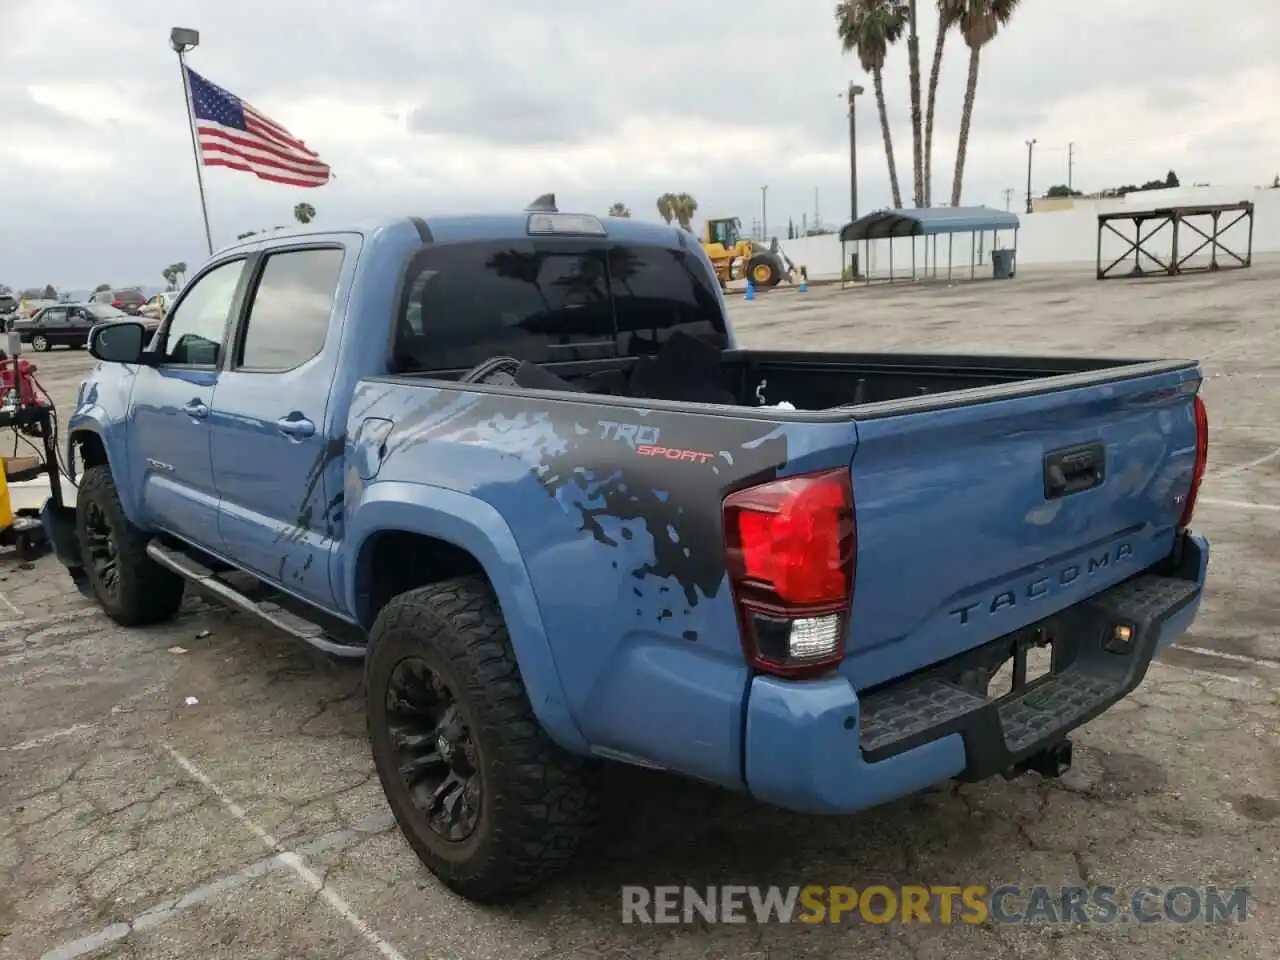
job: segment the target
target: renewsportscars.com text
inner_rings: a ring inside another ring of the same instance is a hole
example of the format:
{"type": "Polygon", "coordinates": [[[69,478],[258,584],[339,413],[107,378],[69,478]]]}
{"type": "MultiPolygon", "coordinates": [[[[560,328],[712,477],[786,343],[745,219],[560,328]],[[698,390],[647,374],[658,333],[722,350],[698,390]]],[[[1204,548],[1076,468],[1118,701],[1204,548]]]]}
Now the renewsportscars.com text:
{"type": "Polygon", "coordinates": [[[1248,888],[1182,885],[1166,887],[1148,885],[1126,888],[1103,886],[1083,887],[947,885],[855,888],[850,886],[718,886],[699,888],[672,885],[655,887],[629,886],[622,887],[622,922],[650,924],[710,923],[805,924],[858,922],[883,923],[891,922],[936,924],[1037,923],[1134,924],[1243,922],[1248,919],[1248,888]]]}

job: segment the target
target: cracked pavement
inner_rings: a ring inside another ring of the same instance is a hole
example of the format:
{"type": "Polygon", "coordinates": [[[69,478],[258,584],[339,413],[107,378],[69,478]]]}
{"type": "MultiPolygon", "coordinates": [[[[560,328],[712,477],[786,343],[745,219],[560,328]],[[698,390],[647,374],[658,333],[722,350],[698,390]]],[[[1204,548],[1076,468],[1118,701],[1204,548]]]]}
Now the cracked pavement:
{"type": "MultiPolygon", "coordinates": [[[[175,622],[149,630],[121,630],[76,593],[52,557],[27,566],[0,557],[0,919],[0,958],[407,958],[751,960],[798,958],[1025,958],[1029,960],[1271,958],[1280,955],[1280,616],[1273,590],[1280,575],[1280,368],[1274,324],[1280,313],[1280,258],[1259,258],[1252,270],[1170,280],[1094,282],[1087,271],[1021,270],[1017,281],[848,291],[816,287],[806,295],[780,290],[730,305],[744,343],[851,349],[927,349],[1194,357],[1204,361],[1211,462],[1195,524],[1214,544],[1209,589],[1193,631],[1152,669],[1138,691],[1075,734],[1076,762],[1066,777],[939,787],[854,817],[811,818],[764,807],[746,798],[640,770],[612,768],[601,836],[574,872],[525,903],[497,910],[460,902],[424,871],[390,821],[366,745],[360,672],[220,608],[191,600],[175,622]],[[1250,887],[1251,917],[1244,924],[961,924],[623,925],[621,885],[771,885],[970,884],[1250,887]]],[[[82,353],[59,352],[34,358],[65,415],[88,361],[82,353]]]]}

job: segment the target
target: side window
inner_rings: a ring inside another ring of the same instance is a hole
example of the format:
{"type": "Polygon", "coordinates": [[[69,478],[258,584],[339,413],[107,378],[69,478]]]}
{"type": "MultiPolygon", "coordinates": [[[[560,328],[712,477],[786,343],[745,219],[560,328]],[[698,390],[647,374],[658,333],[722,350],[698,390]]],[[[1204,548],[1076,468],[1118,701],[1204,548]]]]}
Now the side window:
{"type": "Polygon", "coordinates": [[[726,329],[718,288],[704,263],[695,254],[681,250],[647,246],[633,247],[618,245],[608,250],[609,277],[622,352],[628,354],[653,352],[676,331],[724,345],[726,329]]]}
{"type": "Polygon", "coordinates": [[[219,265],[198,279],[177,308],[170,312],[162,346],[165,362],[173,364],[217,366],[224,342],[227,322],[244,264],[244,260],[235,260],[219,265]]]}
{"type": "Polygon", "coordinates": [[[39,319],[40,325],[46,327],[58,327],[66,325],[66,312],[65,308],[47,308],[41,315],[39,319]]]}
{"type": "Polygon", "coordinates": [[[324,347],[344,255],[342,249],[314,249],[282,252],[268,256],[252,299],[237,366],[246,370],[283,371],[294,368],[316,356],[324,347]]]}
{"type": "Polygon", "coordinates": [[[427,248],[411,267],[393,351],[393,365],[396,370],[421,372],[467,369],[492,357],[504,355],[535,362],[576,359],[573,347],[584,344],[613,343],[616,335],[608,292],[604,250],[580,245],[553,246],[518,240],[498,243],[466,243],[427,248]]]}

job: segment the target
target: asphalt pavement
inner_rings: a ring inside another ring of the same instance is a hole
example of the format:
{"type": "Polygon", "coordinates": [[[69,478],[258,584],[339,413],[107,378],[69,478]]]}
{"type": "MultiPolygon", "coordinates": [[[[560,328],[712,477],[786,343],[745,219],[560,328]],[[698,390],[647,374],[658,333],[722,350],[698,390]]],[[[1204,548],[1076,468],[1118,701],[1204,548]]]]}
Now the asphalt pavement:
{"type": "MultiPolygon", "coordinates": [[[[744,344],[851,350],[933,350],[1194,358],[1203,361],[1211,430],[1209,470],[1194,525],[1214,542],[1208,593],[1193,631],[1153,667],[1138,691],[1076,734],[1076,765],[1061,781],[1027,777],[936,789],[852,817],[812,818],[764,807],[742,797],[633,768],[611,770],[602,835],[574,872],[517,907],[480,908],[453,897],[424,870],[392,824],[365,743],[360,668],[338,664],[241,616],[191,601],[176,622],[148,630],[118,629],[77,594],[52,557],[28,565],[0,557],[0,958],[164,958],[492,958],[498,960],[597,958],[837,958],[1090,960],[1271,960],[1280,955],[1280,428],[1280,258],[1260,258],[1251,270],[1173,279],[1095,281],[1089,272],[1025,268],[1013,281],[771,291],[730,305],[744,344]],[[623,886],[728,885],[853,887],[1019,886],[1021,890],[1113,887],[1123,909],[1111,924],[1041,910],[1034,922],[1009,922],[1010,916],[878,922],[877,910],[855,909],[840,923],[623,922],[623,886]],[[1247,917],[1212,924],[1191,915],[1187,897],[1247,886],[1247,917]],[[1153,923],[1130,916],[1131,891],[1145,889],[1153,923]],[[1162,896],[1176,887],[1183,898],[1167,910],[1162,896]]],[[[32,356],[64,419],[90,359],[81,351],[32,356]]]]}

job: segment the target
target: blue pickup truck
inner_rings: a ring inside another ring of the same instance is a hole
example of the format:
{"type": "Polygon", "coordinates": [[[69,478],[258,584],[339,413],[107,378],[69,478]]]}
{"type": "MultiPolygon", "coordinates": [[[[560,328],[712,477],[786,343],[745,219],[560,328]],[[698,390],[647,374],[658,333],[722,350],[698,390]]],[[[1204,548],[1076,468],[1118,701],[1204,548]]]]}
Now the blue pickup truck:
{"type": "Polygon", "coordinates": [[[337,231],[304,228],[256,237],[221,250],[191,278],[153,338],[134,320],[96,326],[89,348],[99,363],[81,387],[68,434],[78,501],[43,518],[63,565],[116,623],[139,626],[173,617],[188,585],[336,656],[363,657],[372,758],[396,820],[422,861],[452,889],[478,902],[497,902],[533,888],[568,861],[593,824],[601,766],[609,760],[665,769],[808,813],[852,813],[950,779],[1060,773],[1071,763],[1069,733],[1136,688],[1154,656],[1193,622],[1205,580],[1209,544],[1189,528],[1208,448],[1200,369],[1194,361],[756,350],[738,345],[713,268],[691,234],[669,226],[562,213],[550,206],[507,215],[397,219],[337,231]]]}

